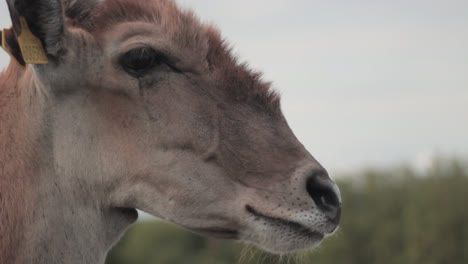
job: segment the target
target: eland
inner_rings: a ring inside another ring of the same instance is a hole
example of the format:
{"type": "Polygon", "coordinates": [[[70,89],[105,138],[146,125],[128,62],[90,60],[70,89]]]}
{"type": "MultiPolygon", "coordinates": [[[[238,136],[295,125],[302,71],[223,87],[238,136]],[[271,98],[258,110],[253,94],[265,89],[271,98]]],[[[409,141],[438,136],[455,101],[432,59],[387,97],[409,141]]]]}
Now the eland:
{"type": "Polygon", "coordinates": [[[2,32],[2,46],[13,57],[8,67],[0,76],[0,264],[103,263],[108,251],[135,220],[139,209],[180,227],[206,236],[244,241],[273,253],[287,253],[314,247],[336,230],[340,219],[341,201],[339,189],[324,169],[295,137],[281,111],[279,96],[259,74],[238,61],[216,27],[200,22],[192,12],[180,9],[172,0],[7,0],[13,27],[2,32]]]}

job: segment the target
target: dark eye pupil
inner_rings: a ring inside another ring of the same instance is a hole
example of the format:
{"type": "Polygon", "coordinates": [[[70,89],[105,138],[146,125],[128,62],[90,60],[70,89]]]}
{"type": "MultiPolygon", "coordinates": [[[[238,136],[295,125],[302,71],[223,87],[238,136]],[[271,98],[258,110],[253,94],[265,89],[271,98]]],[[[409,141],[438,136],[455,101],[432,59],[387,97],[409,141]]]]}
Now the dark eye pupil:
{"type": "Polygon", "coordinates": [[[131,50],[125,54],[122,58],[120,63],[128,72],[140,74],[148,70],[160,63],[160,59],[157,53],[152,49],[148,47],[140,48],[131,50]]]}

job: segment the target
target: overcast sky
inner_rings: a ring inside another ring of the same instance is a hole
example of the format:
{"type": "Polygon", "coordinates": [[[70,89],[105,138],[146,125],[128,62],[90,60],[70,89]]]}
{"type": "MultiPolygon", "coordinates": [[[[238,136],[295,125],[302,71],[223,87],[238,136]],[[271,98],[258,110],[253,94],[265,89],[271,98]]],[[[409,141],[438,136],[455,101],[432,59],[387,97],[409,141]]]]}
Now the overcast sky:
{"type": "MultiPolygon", "coordinates": [[[[316,1],[311,0],[178,0],[185,6],[193,8],[204,20],[216,23],[242,59],[249,62],[252,67],[265,73],[265,78],[272,81],[283,97],[282,103],[284,112],[297,136],[318,160],[333,174],[369,166],[388,166],[402,162],[411,162],[421,166],[432,153],[451,155],[468,156],[468,1],[464,0],[353,0],[316,1]]],[[[10,24],[5,1],[0,1],[0,25],[7,28],[10,24]]],[[[0,56],[0,68],[6,67],[10,58],[1,51],[0,56]]]]}

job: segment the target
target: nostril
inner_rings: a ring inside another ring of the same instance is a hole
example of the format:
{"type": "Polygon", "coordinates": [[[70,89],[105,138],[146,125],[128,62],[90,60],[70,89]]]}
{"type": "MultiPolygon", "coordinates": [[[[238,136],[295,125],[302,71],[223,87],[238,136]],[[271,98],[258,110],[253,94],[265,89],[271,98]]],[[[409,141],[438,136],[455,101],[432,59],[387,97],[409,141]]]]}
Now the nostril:
{"type": "Polygon", "coordinates": [[[330,180],[326,178],[321,175],[314,175],[307,180],[307,191],[311,197],[314,201],[319,210],[326,214],[333,222],[338,222],[340,214],[341,201],[339,192],[335,184],[330,180]]]}
{"type": "Polygon", "coordinates": [[[327,184],[322,183],[320,180],[317,180],[317,176],[309,180],[307,184],[307,190],[309,194],[320,209],[328,210],[333,208],[339,206],[339,201],[337,196],[334,192],[332,188],[327,184]]]}

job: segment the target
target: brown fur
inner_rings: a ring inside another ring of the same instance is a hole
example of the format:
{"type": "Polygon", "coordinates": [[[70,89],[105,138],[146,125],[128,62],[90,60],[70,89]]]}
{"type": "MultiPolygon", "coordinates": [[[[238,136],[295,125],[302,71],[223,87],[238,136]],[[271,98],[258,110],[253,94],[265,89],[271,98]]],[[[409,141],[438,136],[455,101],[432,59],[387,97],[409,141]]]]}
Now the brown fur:
{"type": "Polygon", "coordinates": [[[17,258],[20,254],[21,243],[25,240],[25,235],[32,216],[33,199],[32,198],[32,186],[34,171],[36,166],[32,157],[33,150],[30,143],[23,140],[27,138],[28,130],[28,124],[24,122],[22,115],[21,103],[19,99],[22,92],[18,83],[19,78],[26,74],[25,70],[15,63],[11,63],[9,68],[0,74],[0,177],[0,233],[2,237],[0,240],[0,263],[17,263],[17,258]]]}

